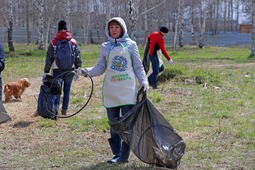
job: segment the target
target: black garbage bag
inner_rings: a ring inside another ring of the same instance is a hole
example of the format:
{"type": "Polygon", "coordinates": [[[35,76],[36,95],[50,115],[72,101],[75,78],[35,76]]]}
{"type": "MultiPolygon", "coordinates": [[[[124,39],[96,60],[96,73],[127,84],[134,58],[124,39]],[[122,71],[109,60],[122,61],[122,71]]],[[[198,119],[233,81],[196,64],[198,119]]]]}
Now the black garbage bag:
{"type": "Polygon", "coordinates": [[[140,90],[138,94],[138,104],[121,118],[113,121],[109,123],[111,127],[130,147],[135,155],[142,161],[148,164],[152,164],[161,167],[172,168],[176,168],[180,164],[180,160],[184,154],[186,146],[184,141],[170,124],[163,116],[154,106],[147,98],[145,93],[140,90]]]}
{"type": "Polygon", "coordinates": [[[11,120],[10,116],[8,114],[4,106],[3,105],[2,101],[0,101],[0,124],[11,120]]]}
{"type": "Polygon", "coordinates": [[[58,104],[56,104],[57,97],[60,95],[61,95],[61,85],[62,79],[60,78],[54,79],[52,75],[47,75],[42,84],[40,87],[40,91],[38,99],[37,110],[39,115],[44,118],[52,119],[56,119],[57,117],[56,118],[58,111],[58,104]]]}

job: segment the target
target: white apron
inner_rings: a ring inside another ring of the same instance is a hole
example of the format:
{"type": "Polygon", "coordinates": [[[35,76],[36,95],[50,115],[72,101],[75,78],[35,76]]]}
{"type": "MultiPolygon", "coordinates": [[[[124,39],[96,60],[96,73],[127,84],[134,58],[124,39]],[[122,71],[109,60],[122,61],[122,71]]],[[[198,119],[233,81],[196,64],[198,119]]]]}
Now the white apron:
{"type": "Polygon", "coordinates": [[[132,63],[131,57],[127,47],[120,43],[115,44],[117,45],[112,46],[112,47],[109,53],[107,61],[107,67],[104,78],[103,89],[103,105],[107,108],[115,107],[120,106],[127,105],[136,104],[136,100],[137,88],[136,80],[133,68],[132,63]]]}

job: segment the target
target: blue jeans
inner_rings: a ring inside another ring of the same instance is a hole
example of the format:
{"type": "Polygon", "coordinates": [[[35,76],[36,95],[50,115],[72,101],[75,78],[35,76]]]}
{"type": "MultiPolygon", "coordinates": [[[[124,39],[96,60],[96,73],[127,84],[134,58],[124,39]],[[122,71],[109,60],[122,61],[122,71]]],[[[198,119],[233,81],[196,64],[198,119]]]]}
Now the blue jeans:
{"type": "MultiPolygon", "coordinates": [[[[115,156],[119,156],[120,157],[119,160],[121,162],[127,161],[129,157],[130,153],[130,149],[129,145],[125,143],[125,142],[121,140],[120,136],[113,131],[111,127],[110,129],[110,134],[111,136],[110,140],[109,140],[112,151],[115,156]]],[[[133,105],[125,105],[127,106],[123,106],[111,108],[106,108],[107,114],[109,121],[113,121],[114,119],[119,118],[124,115],[135,106],[133,105]],[[121,114],[122,112],[122,116],[121,114]]]]}
{"type": "MultiPolygon", "coordinates": [[[[67,110],[68,108],[68,106],[70,98],[70,94],[71,86],[74,74],[68,71],[69,72],[58,70],[53,70],[53,76],[54,78],[58,77],[56,78],[61,78],[62,80],[61,87],[62,85],[63,91],[63,95],[62,110],[67,110]]],[[[59,105],[60,101],[60,96],[59,94],[55,102],[56,105],[59,105]]]]}
{"type": "Polygon", "coordinates": [[[0,72],[0,98],[2,102],[2,77],[0,72]]]}
{"type": "Polygon", "coordinates": [[[149,58],[152,64],[152,72],[148,78],[149,83],[153,88],[157,88],[158,76],[158,74],[164,70],[164,66],[163,64],[160,68],[159,65],[159,60],[157,56],[151,56],[150,54],[149,58]]]}

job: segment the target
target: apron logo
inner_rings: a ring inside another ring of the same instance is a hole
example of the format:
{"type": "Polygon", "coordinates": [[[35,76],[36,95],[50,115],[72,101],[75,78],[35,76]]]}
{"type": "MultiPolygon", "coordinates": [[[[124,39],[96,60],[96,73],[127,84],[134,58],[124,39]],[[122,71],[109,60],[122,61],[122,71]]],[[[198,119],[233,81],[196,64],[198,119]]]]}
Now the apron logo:
{"type": "Polygon", "coordinates": [[[127,80],[131,80],[131,78],[126,72],[125,74],[115,75],[111,76],[111,81],[114,82],[122,81],[127,80]]]}
{"type": "Polygon", "coordinates": [[[114,58],[113,56],[112,62],[111,69],[122,72],[123,71],[125,71],[127,67],[127,59],[122,56],[115,56],[114,58]]]}

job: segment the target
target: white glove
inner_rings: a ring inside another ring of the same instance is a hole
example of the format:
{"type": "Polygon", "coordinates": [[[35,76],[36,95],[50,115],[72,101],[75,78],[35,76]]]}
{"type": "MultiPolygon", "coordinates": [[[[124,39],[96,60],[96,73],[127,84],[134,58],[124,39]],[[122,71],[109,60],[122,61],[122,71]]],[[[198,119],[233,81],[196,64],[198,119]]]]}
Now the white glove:
{"type": "Polygon", "coordinates": [[[74,71],[78,74],[76,75],[78,75],[86,77],[88,77],[89,73],[88,75],[88,70],[85,68],[80,68],[80,67],[74,71]]]}
{"type": "Polygon", "coordinates": [[[73,79],[74,81],[79,80],[79,75],[76,73],[75,72],[73,79]]]}
{"type": "Polygon", "coordinates": [[[149,88],[149,84],[148,83],[144,83],[143,85],[142,83],[143,90],[144,92],[148,92],[149,88]]]}
{"type": "Polygon", "coordinates": [[[168,59],[168,64],[173,64],[173,60],[171,58],[169,61],[168,59]]]}
{"type": "Polygon", "coordinates": [[[85,68],[83,69],[81,69],[82,76],[87,77],[89,76],[89,73],[87,69],[85,68]]]}

